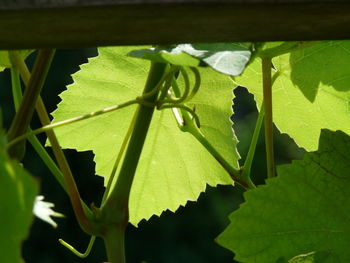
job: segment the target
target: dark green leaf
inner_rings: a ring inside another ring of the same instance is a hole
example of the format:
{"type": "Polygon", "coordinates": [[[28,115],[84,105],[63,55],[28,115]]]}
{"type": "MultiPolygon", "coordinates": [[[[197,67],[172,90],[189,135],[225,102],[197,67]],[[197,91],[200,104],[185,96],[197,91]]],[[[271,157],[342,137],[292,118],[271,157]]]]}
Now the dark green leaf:
{"type": "Polygon", "coordinates": [[[295,161],[291,164],[278,167],[278,177],[267,181],[267,184],[256,189],[246,192],[245,197],[246,201],[239,210],[230,215],[231,224],[218,238],[218,242],[225,247],[235,252],[237,260],[244,262],[253,262],[266,263],[275,262],[280,258],[291,259],[297,255],[307,254],[311,251],[330,252],[330,256],[325,262],[350,262],[350,175],[350,137],[340,131],[334,132],[327,130],[322,130],[318,151],[305,154],[304,159],[300,161],[295,161]]]}
{"type": "Polygon", "coordinates": [[[3,146],[0,146],[0,226],[0,262],[5,262],[18,263],[23,262],[21,258],[21,246],[23,241],[25,240],[29,233],[29,228],[33,219],[33,211],[34,199],[38,192],[38,184],[17,162],[10,160],[3,146]]]}

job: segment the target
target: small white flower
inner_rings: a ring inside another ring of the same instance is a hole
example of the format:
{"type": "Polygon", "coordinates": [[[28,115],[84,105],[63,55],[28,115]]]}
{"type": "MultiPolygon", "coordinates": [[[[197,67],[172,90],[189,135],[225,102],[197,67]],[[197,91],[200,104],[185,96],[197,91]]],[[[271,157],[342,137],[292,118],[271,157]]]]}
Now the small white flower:
{"type": "Polygon", "coordinates": [[[56,212],[51,209],[52,207],[53,209],[54,205],[53,203],[43,201],[44,197],[45,196],[40,195],[38,196],[36,196],[34,204],[33,212],[35,216],[36,216],[42,220],[50,224],[54,227],[55,227],[56,229],[57,225],[52,219],[50,216],[59,217],[64,217],[64,215],[60,213],[56,212]]]}

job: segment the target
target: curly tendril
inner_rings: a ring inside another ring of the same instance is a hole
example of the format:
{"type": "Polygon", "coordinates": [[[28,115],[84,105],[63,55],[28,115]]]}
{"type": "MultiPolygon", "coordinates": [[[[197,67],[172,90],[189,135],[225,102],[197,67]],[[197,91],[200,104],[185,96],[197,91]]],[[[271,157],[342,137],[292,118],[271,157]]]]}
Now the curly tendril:
{"type": "MultiPolygon", "coordinates": [[[[166,99],[165,97],[163,101],[161,101],[164,105],[164,103],[175,104],[179,104],[185,101],[187,98],[189,94],[190,90],[190,82],[189,77],[184,67],[181,67],[180,70],[182,78],[183,76],[184,82],[184,91],[182,95],[174,97],[172,96],[172,92],[169,93],[167,90],[166,99]]],[[[174,81],[172,81],[172,85],[177,85],[176,80],[174,81]]],[[[176,93],[175,95],[177,95],[176,93]]]]}
{"type": "Polygon", "coordinates": [[[190,67],[190,68],[194,75],[195,79],[194,85],[191,92],[187,97],[185,101],[189,101],[195,96],[198,91],[201,84],[201,79],[200,74],[197,68],[193,67],[190,67]]]}

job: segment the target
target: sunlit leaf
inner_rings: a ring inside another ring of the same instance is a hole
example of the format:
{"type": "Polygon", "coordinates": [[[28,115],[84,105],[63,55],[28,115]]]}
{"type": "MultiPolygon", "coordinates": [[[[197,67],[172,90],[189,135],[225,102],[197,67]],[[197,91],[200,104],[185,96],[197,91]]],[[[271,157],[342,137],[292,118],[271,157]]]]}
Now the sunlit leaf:
{"type": "MultiPolygon", "coordinates": [[[[130,205],[130,221],[136,225],[142,218],[149,219],[153,214],[159,215],[166,209],[174,211],[181,205],[185,205],[188,200],[196,200],[201,192],[205,190],[207,184],[214,186],[218,184],[232,184],[232,180],[214,158],[189,134],[179,131],[171,109],[155,112],[136,173],[135,179],[131,190],[130,205]]],[[[141,94],[146,80],[150,62],[131,58],[124,55],[136,47],[99,48],[99,56],[89,60],[89,64],[83,65],[82,70],[73,75],[74,84],[61,94],[62,102],[58,105],[58,109],[53,114],[55,122],[101,109],[133,99],[141,94]]],[[[80,151],[93,150],[96,164],[96,173],[108,179],[121,144],[130,122],[136,106],[132,106],[120,110],[57,129],[57,134],[62,145],[66,148],[74,148],[80,151]]],[[[208,68],[202,70],[202,85],[198,93],[188,105],[194,108],[200,119],[202,132],[234,167],[238,168],[238,154],[235,148],[237,141],[232,131],[230,117],[232,113],[232,82],[229,77],[217,73],[208,68]]]]}
{"type": "MultiPolygon", "coordinates": [[[[350,90],[350,41],[329,41],[327,42],[322,42],[309,48],[298,50],[282,56],[276,57],[273,62],[275,68],[273,77],[275,81],[273,85],[273,116],[275,124],[281,132],[286,133],[293,138],[298,145],[308,150],[316,150],[321,129],[325,128],[333,130],[341,130],[350,135],[350,116],[349,112],[350,90]]],[[[253,94],[259,109],[262,101],[262,84],[261,61],[258,59],[249,65],[242,76],[235,78],[235,81],[240,85],[245,87],[253,94]]]]}
{"type": "Polygon", "coordinates": [[[318,152],[306,153],[303,160],[295,161],[291,164],[278,166],[278,178],[269,179],[266,185],[260,186],[256,189],[246,192],[245,197],[246,201],[241,208],[230,215],[231,223],[227,228],[218,238],[218,242],[235,253],[237,261],[266,263],[275,262],[280,258],[293,259],[297,262],[303,259],[300,255],[307,254],[315,250],[314,259],[316,255],[320,260],[314,262],[350,262],[350,256],[350,223],[350,205],[348,201],[350,196],[350,137],[340,131],[334,132],[327,130],[322,130],[318,152]]]}

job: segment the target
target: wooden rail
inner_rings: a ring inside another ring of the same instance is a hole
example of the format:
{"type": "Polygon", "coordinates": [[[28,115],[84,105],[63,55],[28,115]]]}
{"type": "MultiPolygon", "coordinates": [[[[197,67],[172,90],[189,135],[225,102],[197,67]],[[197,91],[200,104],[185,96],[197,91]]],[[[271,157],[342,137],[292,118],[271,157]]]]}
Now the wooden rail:
{"type": "Polygon", "coordinates": [[[345,0],[174,0],[0,0],[0,49],[9,49],[55,47],[60,48],[85,47],[109,45],[152,44],[215,42],[250,41],[303,40],[350,39],[350,1],[345,0]]]}

